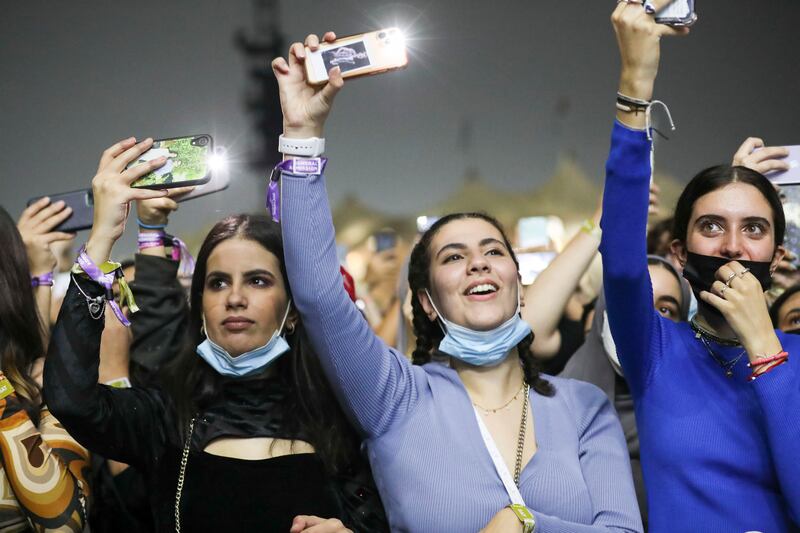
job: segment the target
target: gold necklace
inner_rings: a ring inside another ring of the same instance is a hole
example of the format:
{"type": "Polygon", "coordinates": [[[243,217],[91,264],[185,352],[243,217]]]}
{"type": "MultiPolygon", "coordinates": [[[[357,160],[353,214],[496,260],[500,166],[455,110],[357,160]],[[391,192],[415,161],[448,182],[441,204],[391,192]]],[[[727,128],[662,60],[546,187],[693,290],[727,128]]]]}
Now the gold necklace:
{"type": "Polygon", "coordinates": [[[473,401],[472,404],[476,407],[483,411],[485,415],[493,414],[499,411],[507,409],[512,402],[514,402],[525,387],[524,379],[520,388],[511,399],[501,406],[493,409],[486,408],[478,404],[473,401]]]}

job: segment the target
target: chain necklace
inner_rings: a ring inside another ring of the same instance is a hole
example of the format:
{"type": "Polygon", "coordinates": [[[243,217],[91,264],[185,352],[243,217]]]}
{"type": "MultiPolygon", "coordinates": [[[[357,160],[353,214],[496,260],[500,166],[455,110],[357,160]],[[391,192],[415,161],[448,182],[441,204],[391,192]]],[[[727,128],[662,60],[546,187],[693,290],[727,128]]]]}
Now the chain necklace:
{"type": "Polygon", "coordinates": [[[726,346],[740,346],[741,343],[738,338],[731,339],[721,338],[699,324],[696,319],[696,315],[691,319],[690,324],[692,329],[695,333],[695,337],[698,338],[705,337],[706,339],[710,339],[719,344],[726,346]]]}
{"type": "Polygon", "coordinates": [[[511,399],[501,406],[493,409],[486,408],[474,402],[472,402],[473,405],[483,411],[486,415],[495,413],[499,411],[507,409],[513,401],[515,401],[519,395],[525,387],[525,383],[523,379],[523,383],[520,388],[511,399]]]}
{"type": "Polygon", "coordinates": [[[175,529],[176,533],[180,533],[181,529],[180,518],[180,506],[183,486],[185,479],[185,474],[188,462],[189,455],[194,426],[196,417],[193,417],[189,424],[188,431],[188,435],[185,442],[182,454],[176,491],[175,506],[175,529]]]}
{"type": "Polygon", "coordinates": [[[695,332],[695,338],[699,339],[712,359],[725,371],[725,375],[729,379],[733,377],[733,369],[746,353],[744,348],[740,353],[730,360],[726,360],[718,356],[714,351],[709,344],[707,337],[709,337],[717,343],[730,346],[740,346],[738,340],[734,343],[729,340],[722,339],[712,334],[700,326],[692,319],[691,324],[692,328],[695,332]]]}
{"type": "Polygon", "coordinates": [[[514,476],[515,485],[519,486],[519,484],[522,462],[526,433],[528,405],[530,386],[526,383],[524,385],[524,393],[525,393],[522,411],[522,415],[521,419],[516,456],[514,476]]]}

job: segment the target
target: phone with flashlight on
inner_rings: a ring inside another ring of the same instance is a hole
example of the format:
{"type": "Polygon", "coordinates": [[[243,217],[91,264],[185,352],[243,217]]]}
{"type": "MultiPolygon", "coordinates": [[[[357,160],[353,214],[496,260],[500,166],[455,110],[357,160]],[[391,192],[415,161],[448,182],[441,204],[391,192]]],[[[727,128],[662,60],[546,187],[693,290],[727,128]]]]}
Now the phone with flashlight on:
{"type": "Polygon", "coordinates": [[[331,43],[321,43],[318,49],[312,52],[307,46],[305,64],[307,80],[310,85],[322,85],[328,81],[328,72],[335,67],[339,67],[344,79],[373,75],[405,68],[408,64],[408,59],[405,39],[400,28],[387,28],[366,33],[341,38],[331,43]]]}
{"type": "Polygon", "coordinates": [[[215,153],[213,139],[209,134],[202,134],[172,138],[155,140],[151,148],[129,164],[128,169],[161,157],[166,157],[165,164],[133,182],[131,186],[136,188],[161,189],[202,185],[210,181],[212,173],[211,167],[215,153]]]}

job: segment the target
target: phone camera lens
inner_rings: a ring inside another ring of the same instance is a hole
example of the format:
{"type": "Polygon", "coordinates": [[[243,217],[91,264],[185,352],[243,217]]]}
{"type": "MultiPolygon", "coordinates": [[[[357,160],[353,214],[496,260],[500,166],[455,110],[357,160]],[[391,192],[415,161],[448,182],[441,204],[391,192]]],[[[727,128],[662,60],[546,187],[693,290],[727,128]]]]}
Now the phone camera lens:
{"type": "Polygon", "coordinates": [[[206,137],[198,137],[200,138],[196,139],[196,145],[199,146],[206,146],[208,143],[208,138],[206,137]]]}
{"type": "Polygon", "coordinates": [[[381,40],[382,40],[386,37],[386,33],[384,32],[380,32],[378,35],[378,39],[381,40]]]}

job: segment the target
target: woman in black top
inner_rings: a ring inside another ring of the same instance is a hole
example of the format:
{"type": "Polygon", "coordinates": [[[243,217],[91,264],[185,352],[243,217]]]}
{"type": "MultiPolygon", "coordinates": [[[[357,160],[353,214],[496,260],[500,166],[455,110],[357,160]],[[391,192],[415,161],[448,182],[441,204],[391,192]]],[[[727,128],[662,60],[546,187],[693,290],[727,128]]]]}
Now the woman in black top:
{"type": "MultiPolygon", "coordinates": [[[[157,530],[303,531],[317,523],[323,531],[347,531],[342,524],[361,530],[382,530],[380,502],[370,499],[372,481],[359,456],[357,439],[336,404],[307,342],[299,317],[291,308],[291,288],[287,285],[279,227],[265,217],[241,215],[227,218],[213,228],[202,245],[193,278],[185,347],[165,370],[162,387],[117,389],[97,384],[99,343],[104,324],[90,308],[89,300],[105,294],[101,286],[84,275],[75,273],[54,330],[50,354],[45,367],[45,394],[50,408],[83,445],[106,457],[137,467],[147,479],[157,530]],[[314,515],[339,519],[300,518],[292,521],[298,515],[314,515]]],[[[126,165],[152,146],[152,139],[139,143],[128,138],[105,151],[94,183],[95,219],[85,252],[97,266],[108,259],[112,245],[122,233],[129,201],[159,197],[165,192],[132,189],[129,183],[163,163],[163,158],[126,170],[126,165]]],[[[109,311],[106,320],[117,320],[109,311]]]]}

